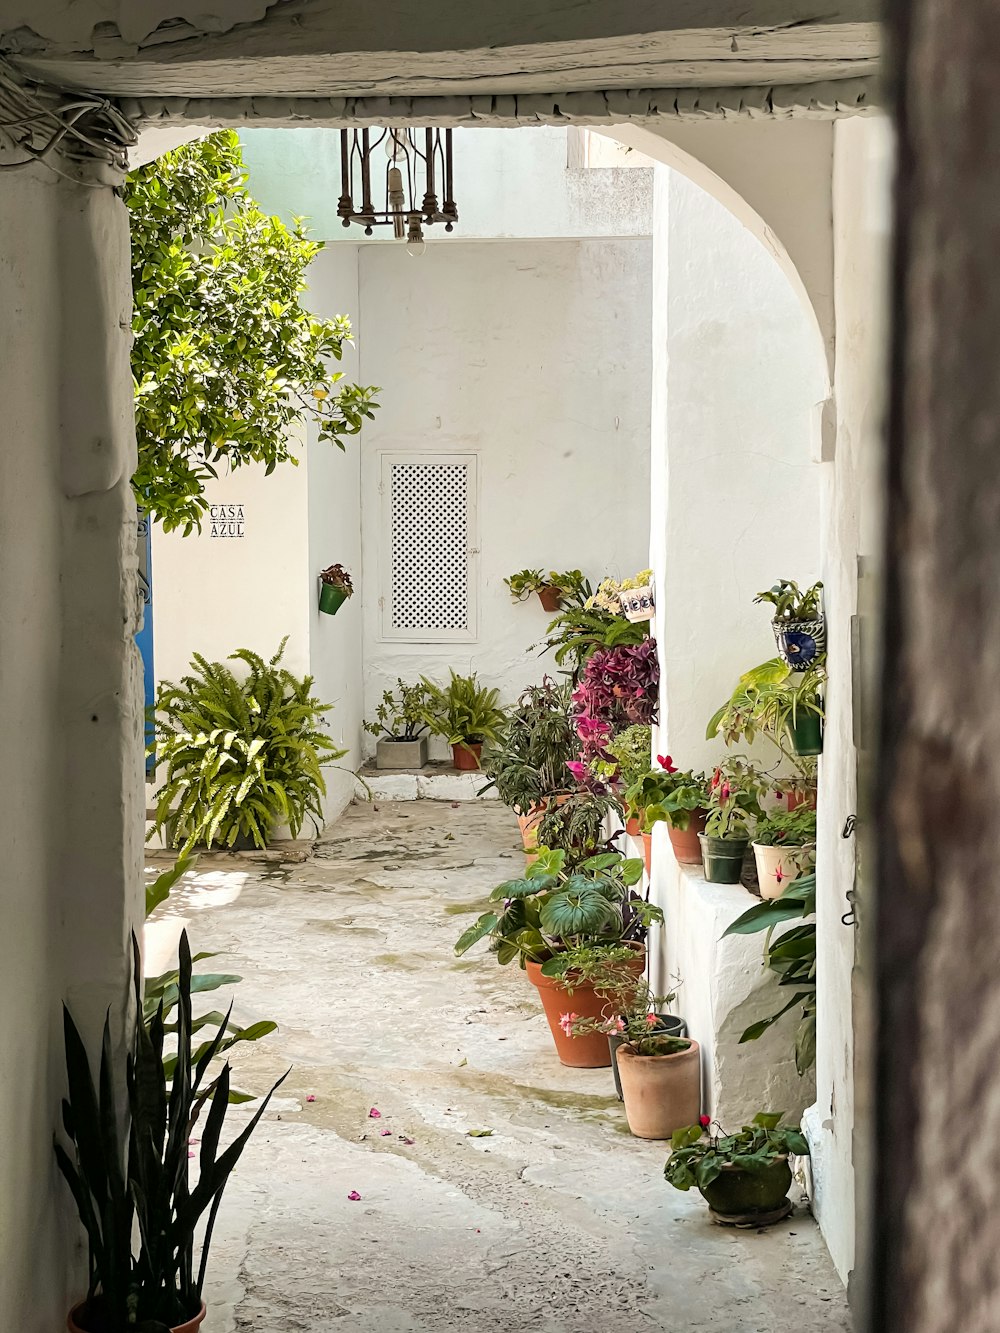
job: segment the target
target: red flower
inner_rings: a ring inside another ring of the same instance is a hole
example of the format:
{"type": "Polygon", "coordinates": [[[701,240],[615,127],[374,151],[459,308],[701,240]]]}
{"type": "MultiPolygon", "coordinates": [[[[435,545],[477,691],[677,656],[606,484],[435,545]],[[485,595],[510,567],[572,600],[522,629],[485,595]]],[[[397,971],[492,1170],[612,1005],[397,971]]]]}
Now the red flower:
{"type": "Polygon", "coordinates": [[[728,783],[724,783],[721,790],[720,797],[721,801],[725,802],[729,798],[732,789],[728,783]]]}
{"type": "Polygon", "coordinates": [[[674,773],[678,771],[676,765],[673,764],[671,755],[657,755],[657,762],[664,771],[668,773],[674,773]]]}
{"type": "Polygon", "coordinates": [[[711,1118],[707,1115],[701,1115],[699,1118],[699,1124],[702,1129],[707,1129],[711,1123],[711,1118]]]}
{"type": "Polygon", "coordinates": [[[714,791],[717,787],[720,781],[721,775],[721,770],[717,768],[714,772],[710,785],[710,789],[714,791]]]}

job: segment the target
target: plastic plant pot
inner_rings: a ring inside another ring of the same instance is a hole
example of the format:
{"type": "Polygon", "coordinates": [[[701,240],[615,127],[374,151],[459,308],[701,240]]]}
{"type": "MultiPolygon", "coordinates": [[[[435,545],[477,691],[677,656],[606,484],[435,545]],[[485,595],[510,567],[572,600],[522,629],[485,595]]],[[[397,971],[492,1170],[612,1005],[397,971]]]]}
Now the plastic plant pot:
{"type": "Polygon", "coordinates": [[[816,756],[823,752],[823,735],[822,716],[810,710],[804,710],[797,715],[794,722],[789,721],[788,732],[794,752],[800,756],[816,756]]]}
{"type": "Polygon", "coordinates": [[[743,860],[750,841],[748,837],[725,839],[699,834],[702,856],[703,873],[707,882],[736,885],[740,882],[743,860]]]}
{"type": "Polygon", "coordinates": [[[348,597],[347,590],[332,584],[322,583],[319,602],[319,610],[326,614],[335,615],[348,597]]]}

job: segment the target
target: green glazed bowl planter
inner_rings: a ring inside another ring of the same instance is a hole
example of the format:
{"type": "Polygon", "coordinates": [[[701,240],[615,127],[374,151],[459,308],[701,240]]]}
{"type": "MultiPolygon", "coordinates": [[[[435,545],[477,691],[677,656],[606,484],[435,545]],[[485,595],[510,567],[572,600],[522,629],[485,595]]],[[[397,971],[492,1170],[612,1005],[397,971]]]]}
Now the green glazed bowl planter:
{"type": "Polygon", "coordinates": [[[792,1173],[787,1157],[783,1157],[759,1170],[750,1171],[731,1165],[726,1165],[715,1179],[699,1190],[709,1206],[713,1220],[723,1225],[761,1227],[779,1221],[792,1211],[792,1203],[787,1194],[792,1182],[792,1173]]]}
{"type": "Polygon", "coordinates": [[[332,584],[322,583],[319,602],[319,611],[334,616],[348,598],[349,594],[345,589],[332,584]]]}
{"type": "Polygon", "coordinates": [[[707,883],[738,884],[740,880],[744,857],[750,841],[749,837],[722,839],[702,833],[698,835],[701,847],[703,872],[707,883]]]}

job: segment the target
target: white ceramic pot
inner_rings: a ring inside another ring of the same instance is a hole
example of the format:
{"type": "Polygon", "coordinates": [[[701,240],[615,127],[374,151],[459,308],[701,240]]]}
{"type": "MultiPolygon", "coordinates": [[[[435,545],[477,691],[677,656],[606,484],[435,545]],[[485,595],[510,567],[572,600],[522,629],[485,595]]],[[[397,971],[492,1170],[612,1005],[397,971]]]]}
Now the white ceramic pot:
{"type": "Polygon", "coordinates": [[[652,619],[655,606],[653,590],[648,584],[637,588],[624,590],[619,594],[619,598],[623,613],[630,622],[640,622],[652,619]]]}
{"type": "Polygon", "coordinates": [[[760,893],[763,899],[773,899],[779,897],[792,881],[808,871],[815,861],[815,846],[760,845],[754,842],[753,847],[755,855],[760,893]]]}

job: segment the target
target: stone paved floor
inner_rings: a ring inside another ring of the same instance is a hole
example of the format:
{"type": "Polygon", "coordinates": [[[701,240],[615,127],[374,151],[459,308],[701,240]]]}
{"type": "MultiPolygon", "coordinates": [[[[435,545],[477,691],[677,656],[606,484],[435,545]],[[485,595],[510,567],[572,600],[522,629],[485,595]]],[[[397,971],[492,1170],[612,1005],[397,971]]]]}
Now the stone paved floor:
{"type": "Polygon", "coordinates": [[[558,1064],[539,1006],[523,974],[477,952],[458,961],[451,944],[494,884],[517,873],[522,864],[515,821],[501,805],[417,802],[352,807],[300,864],[259,864],[242,857],[204,856],[148,930],[152,967],[186,922],[195,948],[221,951],[211,966],[242,973],[235,1013],[242,1021],[274,1017],[281,1030],[236,1060],[238,1085],[257,1091],[291,1065],[275,1109],[261,1125],[228,1189],[213,1248],[206,1333],[500,1333],[654,1333],[832,1333],[849,1328],[842,1291],[810,1215],[800,1206],[788,1222],[756,1235],[712,1226],[700,1198],[676,1193],[662,1181],[663,1146],[630,1137],[607,1071],[571,1071],[558,1064]]]}

